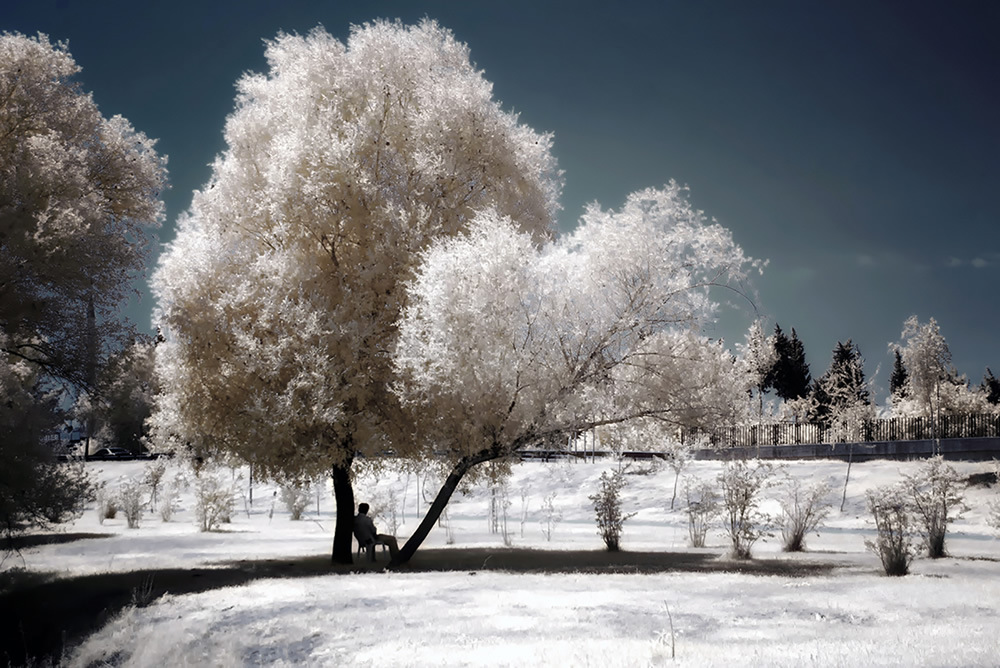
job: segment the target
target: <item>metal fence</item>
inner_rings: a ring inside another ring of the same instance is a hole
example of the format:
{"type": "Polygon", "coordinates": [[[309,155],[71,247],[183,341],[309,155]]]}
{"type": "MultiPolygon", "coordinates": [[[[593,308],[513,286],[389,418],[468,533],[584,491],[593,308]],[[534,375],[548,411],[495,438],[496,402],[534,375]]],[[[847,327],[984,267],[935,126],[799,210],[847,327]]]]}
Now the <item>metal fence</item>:
{"type": "Polygon", "coordinates": [[[924,417],[871,419],[851,422],[833,423],[827,426],[813,423],[777,422],[716,428],[707,435],[712,447],[748,447],[760,445],[787,445],[855,442],[877,442],[950,438],[1000,437],[1000,414],[966,414],[962,415],[944,415],[939,418],[924,417]]]}

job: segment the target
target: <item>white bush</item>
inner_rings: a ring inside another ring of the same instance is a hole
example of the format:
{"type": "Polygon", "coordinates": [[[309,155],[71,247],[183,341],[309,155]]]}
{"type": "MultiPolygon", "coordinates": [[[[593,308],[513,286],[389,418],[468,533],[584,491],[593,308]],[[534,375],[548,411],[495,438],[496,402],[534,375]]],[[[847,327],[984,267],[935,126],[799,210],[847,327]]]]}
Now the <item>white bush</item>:
{"type": "Polygon", "coordinates": [[[122,510],[126,517],[128,528],[132,529],[140,527],[143,510],[143,497],[145,492],[144,487],[139,481],[130,479],[123,482],[119,485],[117,494],[122,510]]]}
{"type": "Polygon", "coordinates": [[[619,470],[609,474],[606,470],[600,476],[600,489],[597,494],[587,497],[593,502],[598,532],[605,544],[608,551],[617,552],[620,548],[620,541],[625,522],[636,513],[623,514],[621,508],[621,491],[625,484],[623,472],[619,470]]]}
{"type": "Polygon", "coordinates": [[[167,463],[165,459],[159,458],[149,461],[144,468],[142,481],[146,485],[150,492],[150,497],[149,504],[151,510],[156,510],[157,494],[167,467],[167,463]]]}
{"type": "Polygon", "coordinates": [[[235,493],[231,482],[224,479],[224,475],[218,472],[204,469],[196,477],[195,491],[196,501],[196,519],[201,531],[205,532],[214,530],[223,522],[228,522],[235,507],[235,493]]]}
{"type": "Polygon", "coordinates": [[[302,483],[298,482],[282,485],[280,490],[281,500],[290,514],[291,520],[295,521],[300,520],[304,511],[311,502],[313,492],[309,482],[302,483]]]}
{"type": "Polygon", "coordinates": [[[886,574],[892,576],[903,576],[909,572],[909,566],[916,552],[915,539],[917,534],[907,498],[906,490],[899,485],[872,488],[866,491],[868,509],[873,515],[876,525],[877,536],[875,541],[865,540],[866,547],[879,556],[886,574]]]}
{"type": "Polygon", "coordinates": [[[158,511],[163,522],[169,522],[178,508],[180,492],[180,486],[176,480],[167,484],[164,488],[161,500],[158,507],[158,511]]]}
{"type": "Polygon", "coordinates": [[[711,524],[718,516],[720,497],[714,486],[710,482],[698,481],[691,478],[685,478],[684,489],[688,522],[689,535],[692,547],[699,548],[704,547],[707,534],[711,524]]]}
{"type": "Polygon", "coordinates": [[[542,516],[540,523],[542,533],[547,541],[551,541],[556,526],[562,519],[562,512],[555,505],[556,492],[552,491],[544,497],[541,510],[542,516]]]}
{"type": "Polygon", "coordinates": [[[371,498],[369,516],[377,526],[383,524],[382,532],[392,535],[397,535],[400,526],[401,504],[401,498],[395,489],[391,489],[386,492],[376,494],[371,498]]]}
{"type": "Polygon", "coordinates": [[[735,460],[724,463],[722,471],[717,478],[722,495],[723,528],[731,542],[730,556],[739,559],[750,559],[753,544],[762,537],[771,535],[770,531],[773,527],[773,518],[759,510],[762,492],[773,485],[774,465],[757,459],[750,462],[743,460],[735,460]]]}
{"type": "Polygon", "coordinates": [[[963,484],[963,480],[952,466],[946,464],[941,456],[931,457],[913,476],[904,476],[903,483],[907,491],[912,513],[916,522],[920,525],[929,558],[940,558],[945,556],[945,538],[948,524],[958,518],[965,507],[959,488],[963,484]]]}
{"type": "Polygon", "coordinates": [[[118,502],[114,494],[109,491],[102,482],[96,493],[96,509],[98,516],[99,523],[103,525],[105,519],[116,519],[118,508],[118,502]]]}
{"type": "Polygon", "coordinates": [[[790,479],[781,502],[781,529],[784,551],[793,552],[805,550],[805,536],[818,528],[827,517],[830,510],[825,501],[831,487],[825,481],[805,487],[799,479],[790,479]]]}

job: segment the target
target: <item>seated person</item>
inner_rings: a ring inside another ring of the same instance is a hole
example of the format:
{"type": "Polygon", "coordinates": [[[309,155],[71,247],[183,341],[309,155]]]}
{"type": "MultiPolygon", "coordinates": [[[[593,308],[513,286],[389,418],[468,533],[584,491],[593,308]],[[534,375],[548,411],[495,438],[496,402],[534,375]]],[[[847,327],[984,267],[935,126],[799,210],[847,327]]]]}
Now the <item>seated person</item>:
{"type": "Polygon", "coordinates": [[[394,536],[386,534],[379,534],[372,520],[368,515],[369,504],[361,503],[358,507],[358,513],[355,517],[353,530],[360,546],[367,549],[370,560],[375,561],[374,547],[378,541],[388,546],[392,558],[395,559],[399,552],[398,543],[394,536]]]}

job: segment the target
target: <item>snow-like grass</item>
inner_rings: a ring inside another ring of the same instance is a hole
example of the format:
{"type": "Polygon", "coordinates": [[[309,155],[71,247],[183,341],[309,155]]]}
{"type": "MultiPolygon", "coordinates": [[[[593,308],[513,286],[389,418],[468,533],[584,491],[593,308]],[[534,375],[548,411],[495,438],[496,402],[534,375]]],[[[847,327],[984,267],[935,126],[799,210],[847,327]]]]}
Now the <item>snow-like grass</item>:
{"type": "MultiPolygon", "coordinates": [[[[863,548],[873,531],[864,505],[864,490],[915,472],[919,462],[877,462],[853,465],[844,512],[839,511],[846,464],[839,462],[795,463],[786,466],[791,476],[831,482],[833,511],[826,526],[806,540],[810,552],[793,558],[837,565],[829,574],[800,577],[724,573],[600,574],[520,574],[491,570],[488,559],[477,570],[446,573],[363,572],[310,578],[260,580],[247,585],[159,599],[147,608],[130,608],[74,651],[69,664],[148,666],[314,665],[318,666],[531,665],[631,666],[658,665],[895,665],[996,666],[1000,623],[1000,547],[986,521],[996,490],[976,487],[964,491],[970,509],[950,529],[945,560],[916,559],[911,577],[889,578],[881,575],[878,559],[863,548]],[[677,658],[671,660],[671,619],[677,658]]],[[[100,523],[92,509],[65,531],[112,534],[107,538],[38,546],[22,552],[26,568],[68,575],[157,567],[199,567],[225,561],[329,554],[333,498],[326,488],[306,519],[293,523],[268,484],[254,488],[255,502],[248,515],[242,499],[224,531],[199,534],[193,521],[193,498],[186,492],[172,523],[148,513],[140,529],[128,530],[122,517],[100,523]]],[[[506,487],[508,540],[515,546],[551,550],[601,550],[589,500],[601,473],[615,464],[600,460],[594,463],[517,464],[506,487]],[[542,529],[544,499],[550,495],[560,516],[548,541],[542,529]]],[[[689,551],[681,498],[672,512],[669,507],[674,474],[666,468],[643,475],[629,475],[623,510],[638,513],[625,525],[624,551],[689,551]]],[[[488,489],[481,486],[452,498],[446,526],[435,527],[424,547],[505,549],[502,536],[490,532],[488,489]]],[[[401,541],[413,530],[428,503],[417,487],[433,490],[432,480],[391,471],[377,477],[362,474],[356,482],[357,498],[385,506],[394,500],[401,541]]],[[[141,474],[142,462],[93,465],[112,488],[117,478],[141,474]]],[[[784,559],[778,536],[754,546],[757,560],[784,559]]],[[[722,466],[717,462],[694,462],[689,474],[712,479],[722,466]]],[[[712,532],[707,552],[721,557],[726,547],[722,534],[712,532]]],[[[954,463],[962,474],[991,470],[990,464],[954,463]]],[[[777,511],[776,488],[764,509],[777,511]]],[[[383,510],[379,530],[388,530],[389,514],[383,510]]]]}

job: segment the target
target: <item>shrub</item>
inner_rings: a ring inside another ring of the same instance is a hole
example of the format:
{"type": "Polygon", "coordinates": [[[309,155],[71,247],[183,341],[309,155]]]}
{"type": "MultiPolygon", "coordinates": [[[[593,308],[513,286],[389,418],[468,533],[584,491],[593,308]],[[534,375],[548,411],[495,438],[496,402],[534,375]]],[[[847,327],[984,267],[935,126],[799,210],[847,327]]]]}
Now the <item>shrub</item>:
{"type": "Polygon", "coordinates": [[[143,473],[143,483],[150,489],[150,499],[149,503],[151,511],[156,509],[156,499],[158,490],[166,471],[167,463],[164,459],[154,459],[146,464],[143,473]]]}
{"type": "Polygon", "coordinates": [[[300,483],[299,482],[286,484],[281,486],[281,499],[291,516],[291,520],[295,521],[300,520],[304,511],[311,501],[312,497],[312,490],[309,483],[300,483]]]}
{"type": "Polygon", "coordinates": [[[870,489],[866,492],[868,509],[873,514],[876,525],[877,536],[875,541],[865,540],[866,547],[879,556],[886,574],[892,576],[903,576],[909,572],[909,566],[915,554],[914,538],[916,533],[905,490],[898,485],[870,489]]]}
{"type": "Polygon", "coordinates": [[[400,496],[395,489],[391,489],[386,492],[376,494],[371,497],[370,504],[369,516],[376,525],[383,525],[383,532],[393,535],[397,534],[400,526],[401,504],[400,496]]]}
{"type": "Polygon", "coordinates": [[[231,485],[223,480],[218,474],[203,469],[198,476],[195,488],[196,502],[196,519],[202,532],[215,530],[221,522],[228,522],[235,505],[235,495],[231,485]]]}
{"type": "Polygon", "coordinates": [[[781,502],[783,551],[794,552],[805,550],[805,535],[814,531],[819,527],[829,514],[829,507],[824,504],[824,498],[830,493],[830,486],[824,482],[805,487],[800,480],[791,479],[781,502]]]}
{"type": "Polygon", "coordinates": [[[544,497],[542,505],[542,518],[540,522],[542,532],[547,541],[551,541],[552,536],[556,525],[562,520],[562,513],[555,505],[556,492],[552,491],[544,497]]]}
{"type": "Polygon", "coordinates": [[[624,522],[634,515],[634,513],[623,515],[621,511],[621,491],[625,484],[624,475],[620,470],[610,474],[603,472],[600,479],[600,489],[598,493],[587,497],[593,502],[598,530],[608,550],[614,552],[619,551],[624,522]]]}
{"type": "Polygon", "coordinates": [[[142,517],[144,488],[142,484],[134,480],[126,480],[120,484],[117,495],[126,518],[129,529],[139,528],[142,517]]]}
{"type": "Polygon", "coordinates": [[[158,507],[158,511],[163,522],[170,522],[177,509],[180,491],[177,481],[173,483],[169,484],[164,487],[162,498],[158,507]]]}
{"type": "Polygon", "coordinates": [[[104,520],[109,519],[115,519],[118,511],[118,502],[114,495],[105,488],[102,483],[96,494],[96,507],[99,523],[103,525],[104,520]]]}
{"type": "Polygon", "coordinates": [[[907,490],[914,519],[921,527],[929,558],[940,558],[945,556],[945,538],[948,524],[958,518],[965,507],[959,489],[963,481],[954,468],[944,462],[942,456],[930,457],[914,476],[904,476],[904,484],[907,490]]]}
{"type": "Polygon", "coordinates": [[[692,547],[700,548],[705,546],[705,540],[711,523],[719,514],[719,496],[712,484],[707,482],[696,482],[689,478],[685,480],[684,489],[685,499],[687,504],[686,511],[688,522],[689,535],[692,547]]]}
{"type": "Polygon", "coordinates": [[[717,479],[722,493],[722,511],[725,531],[731,542],[730,556],[739,559],[750,559],[753,544],[762,537],[771,535],[772,518],[759,510],[761,492],[772,485],[774,465],[760,460],[753,460],[753,464],[743,459],[725,463],[717,479]]]}

